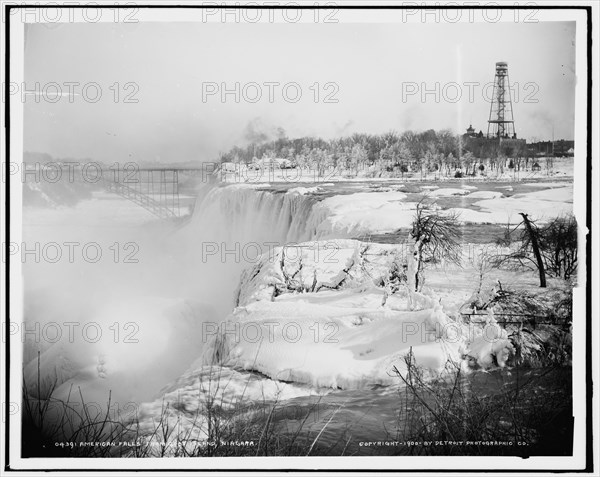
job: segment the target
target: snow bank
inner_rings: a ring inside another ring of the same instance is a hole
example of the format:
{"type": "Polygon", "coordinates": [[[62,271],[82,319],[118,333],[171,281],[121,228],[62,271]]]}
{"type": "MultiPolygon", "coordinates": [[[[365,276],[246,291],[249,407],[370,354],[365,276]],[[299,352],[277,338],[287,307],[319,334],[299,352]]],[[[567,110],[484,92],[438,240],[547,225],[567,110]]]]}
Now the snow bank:
{"type": "Polygon", "coordinates": [[[491,310],[490,310],[484,326],[480,328],[472,328],[476,333],[475,337],[471,339],[466,354],[466,358],[475,361],[476,365],[486,369],[494,366],[505,367],[509,358],[514,355],[515,349],[508,337],[507,331],[500,326],[495,319],[491,310]]]}
{"type": "Polygon", "coordinates": [[[448,197],[466,195],[470,193],[470,191],[464,188],[442,188],[431,191],[428,195],[431,197],[448,197]]]}
{"type": "Polygon", "coordinates": [[[396,372],[406,372],[405,356],[412,350],[416,364],[433,373],[444,372],[448,360],[473,368],[505,367],[514,356],[515,350],[506,331],[496,322],[491,311],[486,323],[469,325],[454,321],[445,312],[438,297],[429,289],[421,293],[410,292],[407,279],[394,289],[390,285],[390,270],[393,264],[400,264],[399,270],[411,270],[410,250],[396,245],[369,244],[354,240],[302,243],[293,248],[276,248],[258,264],[243,273],[238,293],[237,306],[223,325],[202,359],[206,363],[215,361],[238,370],[255,370],[275,380],[309,384],[317,387],[351,389],[378,384],[384,385],[397,383],[396,372]],[[328,260],[317,252],[326,248],[337,252],[328,260]]]}
{"type": "MultiPolygon", "coordinates": [[[[407,194],[398,191],[374,192],[357,193],[330,197],[316,204],[307,220],[307,228],[315,231],[314,237],[318,239],[348,237],[354,237],[363,235],[394,232],[402,228],[410,228],[416,209],[416,203],[407,201],[407,194]]],[[[483,191],[471,192],[467,189],[440,188],[429,193],[429,197],[448,197],[465,195],[470,199],[482,199],[472,203],[472,207],[451,209],[459,214],[461,222],[488,224],[506,224],[507,220],[516,218],[520,212],[525,212],[537,219],[546,220],[572,211],[573,185],[563,183],[563,187],[517,194],[506,198],[500,191],[483,191]]]]}
{"type": "Polygon", "coordinates": [[[300,244],[301,253],[293,261],[283,248],[276,248],[273,254],[244,274],[240,288],[237,307],[220,329],[222,333],[205,359],[214,357],[217,347],[225,365],[239,369],[259,371],[273,379],[311,384],[318,387],[355,388],[375,384],[390,384],[398,381],[394,369],[405,370],[404,358],[412,348],[417,364],[434,372],[443,370],[448,359],[460,360],[463,341],[452,338],[456,333],[452,323],[435,299],[421,294],[409,294],[406,287],[387,297],[385,282],[392,262],[399,259],[398,248],[390,245],[367,244],[351,240],[335,241],[337,253],[334,260],[316,259],[314,253],[315,244],[300,244]]]}
{"type": "Polygon", "coordinates": [[[327,391],[318,391],[307,386],[275,381],[255,373],[234,370],[230,368],[207,366],[200,366],[189,370],[165,389],[161,397],[153,401],[142,403],[137,409],[135,428],[138,440],[143,444],[151,456],[179,456],[184,449],[191,453],[197,449],[198,445],[211,439],[209,431],[209,418],[215,426],[215,418],[223,429],[258,415],[263,422],[269,416],[274,419],[289,418],[297,418],[298,406],[286,402],[291,399],[327,393],[327,391]]]}
{"type": "Polygon", "coordinates": [[[476,191],[478,192],[474,192],[469,195],[469,199],[494,199],[504,197],[504,194],[500,192],[492,191],[476,191]]]}
{"type": "Polygon", "coordinates": [[[564,182],[538,182],[536,183],[528,183],[522,184],[523,186],[530,187],[540,187],[547,188],[564,187],[568,185],[568,183],[564,182]]]}
{"type": "Polygon", "coordinates": [[[460,214],[460,218],[463,222],[480,223],[505,224],[508,219],[517,220],[519,212],[528,213],[533,219],[546,220],[572,212],[573,194],[573,185],[565,185],[564,187],[516,194],[510,197],[499,197],[486,199],[473,203],[481,210],[458,208],[454,210],[460,214]]]}
{"type": "Polygon", "coordinates": [[[320,187],[312,187],[308,188],[304,187],[298,187],[290,189],[285,193],[288,194],[293,194],[304,195],[318,192],[320,189],[320,187]]]}
{"type": "Polygon", "coordinates": [[[384,233],[394,231],[402,227],[407,227],[411,224],[417,204],[405,201],[407,194],[397,191],[389,192],[364,192],[330,197],[315,205],[314,216],[320,223],[309,222],[309,225],[317,230],[316,238],[343,237],[349,237],[372,233],[384,233]]]}
{"type": "Polygon", "coordinates": [[[193,366],[187,371],[163,390],[160,399],[150,402],[143,403],[140,407],[140,414],[142,418],[146,415],[157,416],[156,412],[151,410],[162,407],[166,404],[177,408],[185,413],[190,414],[204,413],[209,405],[214,404],[225,410],[231,410],[245,406],[249,403],[283,401],[299,397],[320,394],[316,390],[307,386],[299,385],[266,379],[258,374],[249,372],[245,372],[223,367],[198,365],[198,367],[193,366]]]}
{"type": "Polygon", "coordinates": [[[285,293],[304,292],[315,292],[364,286],[382,282],[388,272],[393,261],[398,259],[402,251],[398,246],[392,245],[362,243],[355,240],[330,240],[332,241],[311,242],[276,248],[271,255],[265,257],[253,267],[247,269],[242,273],[237,301],[239,306],[245,306],[255,301],[270,300],[285,293]]]}
{"type": "Polygon", "coordinates": [[[230,318],[230,330],[240,330],[227,337],[229,353],[225,365],[256,370],[274,379],[298,382],[327,387],[352,388],[375,384],[388,384],[394,382],[393,367],[404,368],[404,357],[412,347],[417,363],[433,370],[442,370],[449,356],[459,359],[458,345],[444,342],[443,330],[448,321],[441,308],[411,312],[391,309],[393,301],[388,308],[381,307],[382,293],[375,290],[361,292],[354,290],[345,292],[322,292],[313,294],[285,296],[272,302],[260,301],[236,310],[230,318]]]}

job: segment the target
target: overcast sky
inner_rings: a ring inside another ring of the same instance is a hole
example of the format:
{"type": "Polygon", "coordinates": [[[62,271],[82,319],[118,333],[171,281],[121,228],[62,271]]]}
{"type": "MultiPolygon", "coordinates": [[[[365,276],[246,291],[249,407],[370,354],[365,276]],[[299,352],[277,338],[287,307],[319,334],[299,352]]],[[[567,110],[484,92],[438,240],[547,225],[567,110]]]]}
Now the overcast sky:
{"type": "Polygon", "coordinates": [[[56,157],[87,158],[106,161],[145,160],[178,161],[215,159],[219,152],[263,134],[275,138],[283,129],[288,137],[311,135],[327,138],[358,133],[449,128],[462,134],[469,124],[486,132],[489,109],[485,96],[490,95],[496,61],[507,61],[514,90],[513,105],[517,135],[528,140],[552,138],[573,139],[575,76],[575,23],[551,23],[372,24],[286,23],[212,23],[66,24],[49,28],[40,24],[28,26],[25,53],[25,78],[28,89],[57,82],[64,96],[56,97],[54,86],[46,86],[47,97],[25,96],[24,150],[48,153],[56,157]],[[221,99],[222,82],[232,90],[240,83],[240,101],[232,93],[221,99]],[[72,86],[75,96],[68,98],[69,82],[81,83],[72,86]],[[249,83],[258,83],[262,96],[256,103],[258,89],[249,83]],[[421,96],[424,86],[433,93],[421,96]],[[98,89],[103,97],[93,103],[98,89]]]}

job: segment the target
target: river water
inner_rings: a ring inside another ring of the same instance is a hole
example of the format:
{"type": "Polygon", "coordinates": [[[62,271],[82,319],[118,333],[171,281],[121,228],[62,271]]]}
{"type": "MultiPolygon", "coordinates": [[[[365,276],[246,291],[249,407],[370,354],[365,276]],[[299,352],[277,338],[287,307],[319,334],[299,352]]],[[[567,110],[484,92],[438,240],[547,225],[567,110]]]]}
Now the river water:
{"type": "MultiPolygon", "coordinates": [[[[463,454],[461,447],[468,446],[464,438],[469,435],[469,429],[459,430],[455,441],[449,437],[428,445],[422,426],[423,413],[433,420],[421,403],[404,385],[384,387],[375,387],[357,390],[341,390],[317,397],[301,397],[287,401],[277,416],[282,429],[295,431],[300,428],[311,442],[317,439],[317,455],[382,455],[463,454]]],[[[506,437],[490,454],[537,455],[541,454],[570,455],[572,450],[571,393],[571,373],[569,368],[514,368],[465,374],[458,379],[464,400],[456,391],[453,398],[456,405],[467,410],[473,406],[472,414],[488,420],[492,428],[499,421],[507,423],[506,437]],[[522,412],[529,426],[539,426],[524,437],[509,427],[515,411],[522,412]],[[543,431],[547,422],[542,409],[536,409],[530,402],[550,406],[548,414],[552,420],[558,415],[553,430],[546,435],[543,431]],[[557,433],[563,433],[562,441],[557,433]],[[539,418],[544,422],[535,422],[539,418]]],[[[445,382],[438,382],[430,388],[417,391],[425,403],[438,413],[440,402],[449,403],[448,397],[455,385],[454,379],[450,378],[445,382]]],[[[470,435],[473,441],[487,439],[481,431],[470,435]]],[[[479,446],[471,445],[471,450],[476,453],[482,452],[479,446]]]]}

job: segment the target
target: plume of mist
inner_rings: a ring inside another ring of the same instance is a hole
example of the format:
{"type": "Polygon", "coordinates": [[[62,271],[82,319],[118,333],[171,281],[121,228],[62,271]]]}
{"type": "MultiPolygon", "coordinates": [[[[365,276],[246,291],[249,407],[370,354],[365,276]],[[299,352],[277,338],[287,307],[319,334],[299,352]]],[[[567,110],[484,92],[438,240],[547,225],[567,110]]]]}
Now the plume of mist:
{"type": "Polygon", "coordinates": [[[242,137],[244,142],[258,144],[286,137],[286,132],[284,128],[277,126],[268,125],[262,118],[256,117],[249,121],[243,130],[242,137]]]}

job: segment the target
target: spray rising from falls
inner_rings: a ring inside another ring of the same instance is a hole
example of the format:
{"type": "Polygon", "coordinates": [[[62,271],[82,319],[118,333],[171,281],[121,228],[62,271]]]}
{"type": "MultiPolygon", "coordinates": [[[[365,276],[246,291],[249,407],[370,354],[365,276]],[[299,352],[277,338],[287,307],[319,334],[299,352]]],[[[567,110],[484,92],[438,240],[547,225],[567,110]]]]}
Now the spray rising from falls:
{"type": "MultiPolygon", "coordinates": [[[[317,206],[318,200],[313,197],[296,193],[274,193],[247,186],[206,186],[200,191],[192,217],[185,225],[172,233],[151,233],[156,229],[140,231],[139,262],[132,267],[87,269],[88,282],[82,282],[79,274],[70,271],[69,280],[78,284],[81,296],[86,297],[85,285],[98,290],[90,273],[94,274],[102,285],[100,299],[82,303],[84,325],[94,322],[94,331],[100,330],[98,339],[77,335],[75,340],[65,333],[62,339],[43,349],[40,360],[34,359],[26,366],[24,376],[29,394],[42,398],[53,389],[53,397],[60,400],[73,399],[73,388],[77,398],[89,402],[104,404],[111,392],[113,401],[138,402],[152,399],[167,384],[181,375],[193,361],[201,355],[206,342],[202,323],[221,321],[231,312],[242,270],[258,263],[260,255],[269,249],[292,242],[301,242],[318,238],[321,234],[320,225],[326,220],[326,212],[317,206]]],[[[51,306],[65,310],[66,304],[55,302],[51,306]]],[[[48,279],[49,287],[58,286],[48,279]]]]}

